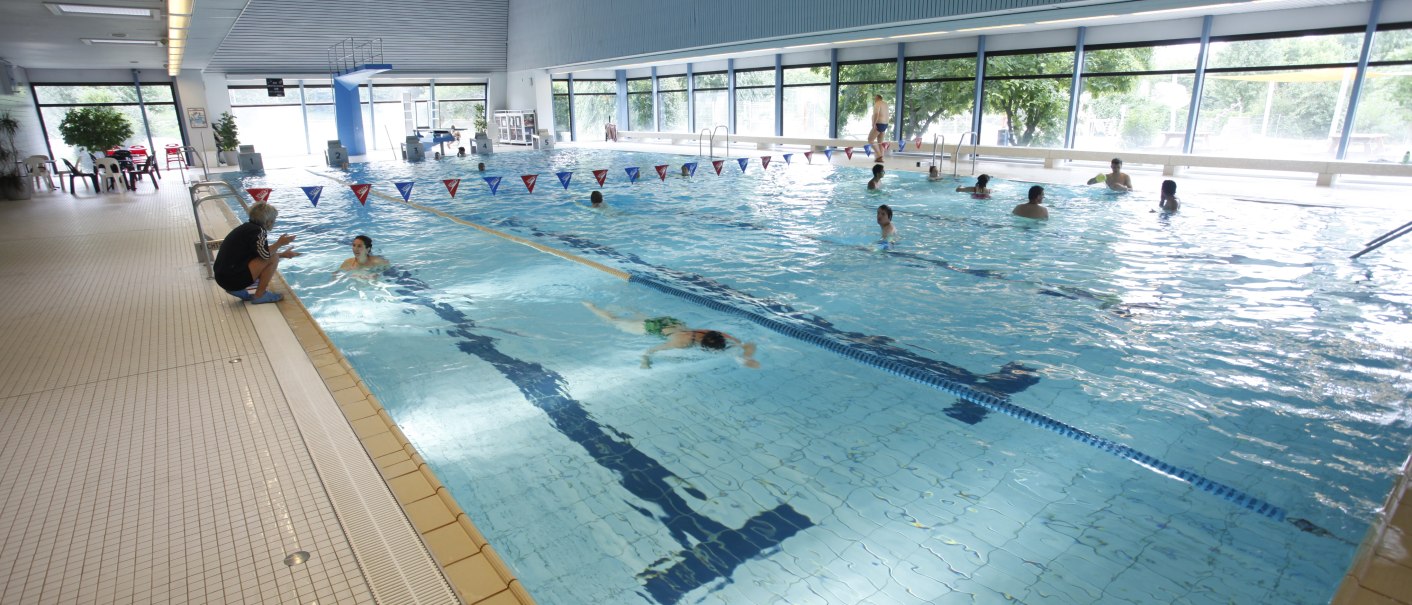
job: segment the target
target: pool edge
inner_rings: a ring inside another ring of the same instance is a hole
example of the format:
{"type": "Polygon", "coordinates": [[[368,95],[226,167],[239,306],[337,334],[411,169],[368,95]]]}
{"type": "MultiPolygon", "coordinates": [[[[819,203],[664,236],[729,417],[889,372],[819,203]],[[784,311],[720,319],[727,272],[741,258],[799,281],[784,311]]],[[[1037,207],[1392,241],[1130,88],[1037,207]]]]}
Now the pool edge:
{"type": "Polygon", "coordinates": [[[1378,603],[1412,603],[1412,560],[1405,545],[1412,540],[1412,489],[1412,455],[1405,462],[1383,506],[1359,547],[1354,559],[1331,601],[1331,605],[1364,605],[1378,603]]]}

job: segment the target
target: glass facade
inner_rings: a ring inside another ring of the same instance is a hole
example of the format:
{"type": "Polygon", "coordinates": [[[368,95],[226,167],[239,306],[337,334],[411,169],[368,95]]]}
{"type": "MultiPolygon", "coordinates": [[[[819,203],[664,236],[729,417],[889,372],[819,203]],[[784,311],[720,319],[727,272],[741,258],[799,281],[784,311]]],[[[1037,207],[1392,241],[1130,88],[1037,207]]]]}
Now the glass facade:
{"type": "MultiPolygon", "coordinates": [[[[871,116],[875,95],[881,95],[892,112],[896,112],[896,89],[897,67],[896,61],[840,65],[838,79],[838,138],[866,139],[874,126],[871,116]]],[[[896,137],[890,129],[887,135],[888,140],[896,137]]]]}
{"type": "Polygon", "coordinates": [[[775,94],[776,74],[773,68],[757,70],[743,70],[735,72],[736,84],[735,95],[736,117],[735,132],[741,134],[771,136],[775,136],[775,94]]]}
{"type": "MultiPolygon", "coordinates": [[[[605,124],[618,123],[616,81],[612,80],[575,80],[573,84],[574,126],[579,141],[599,140],[605,137],[605,124]]],[[[628,130],[620,125],[619,130],[628,130]]]]}
{"type": "Polygon", "coordinates": [[[652,78],[634,78],[627,81],[628,93],[628,122],[626,130],[643,131],[650,131],[655,130],[654,114],[652,99],[652,78]]]}
{"type": "Polygon", "coordinates": [[[689,131],[687,111],[687,81],[685,76],[658,77],[658,88],[659,104],[658,108],[660,132],[685,132],[689,131]]]}
{"type": "Polygon", "coordinates": [[[141,102],[139,102],[138,87],[132,84],[34,84],[33,90],[51,156],[57,161],[64,159],[76,162],[87,157],[83,151],[64,142],[58,127],[70,111],[88,107],[109,107],[122,114],[131,127],[133,134],[122,144],[147,146],[158,151],[168,144],[184,145],[180,121],[177,116],[171,84],[141,84],[141,102]]]}

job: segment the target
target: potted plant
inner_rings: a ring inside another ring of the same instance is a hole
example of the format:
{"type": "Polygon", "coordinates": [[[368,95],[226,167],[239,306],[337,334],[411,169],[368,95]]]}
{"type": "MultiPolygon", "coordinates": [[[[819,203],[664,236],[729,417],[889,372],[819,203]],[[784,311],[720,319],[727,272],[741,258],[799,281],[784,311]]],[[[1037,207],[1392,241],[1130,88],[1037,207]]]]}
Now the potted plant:
{"type": "Polygon", "coordinates": [[[476,131],[474,141],[475,149],[477,153],[487,154],[492,152],[492,147],[490,139],[487,134],[488,125],[484,106],[477,105],[473,124],[476,131]]]}
{"type": "Polygon", "coordinates": [[[0,198],[14,200],[27,199],[32,195],[27,181],[20,173],[18,162],[21,158],[20,153],[15,144],[15,135],[19,128],[19,123],[8,111],[0,115],[0,198]]]}
{"type": "Polygon", "coordinates": [[[232,166],[238,164],[238,155],[236,151],[239,145],[238,130],[233,116],[228,112],[223,112],[221,116],[212,126],[216,144],[221,162],[232,166]]]}
{"type": "Polygon", "coordinates": [[[112,107],[98,106],[70,110],[64,117],[59,125],[59,130],[64,142],[69,145],[83,149],[90,154],[102,154],[108,149],[122,144],[132,136],[133,130],[126,117],[112,107]]]}
{"type": "MultiPolygon", "coordinates": [[[[485,135],[487,130],[487,121],[483,110],[476,112],[473,122],[476,136],[479,137],[485,135]]],[[[477,106],[477,110],[481,110],[481,106],[477,106]]]]}

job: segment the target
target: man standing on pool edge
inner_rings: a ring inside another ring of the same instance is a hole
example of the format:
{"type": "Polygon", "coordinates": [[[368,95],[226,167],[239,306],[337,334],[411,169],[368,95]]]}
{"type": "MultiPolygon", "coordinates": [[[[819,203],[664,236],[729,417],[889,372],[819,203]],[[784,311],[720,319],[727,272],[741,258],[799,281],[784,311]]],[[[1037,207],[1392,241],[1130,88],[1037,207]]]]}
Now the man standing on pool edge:
{"type": "Polygon", "coordinates": [[[881,95],[874,95],[874,100],[872,114],[872,120],[875,127],[869,132],[868,143],[872,145],[875,153],[876,161],[882,162],[884,158],[883,148],[884,134],[891,120],[889,108],[881,95]]]}

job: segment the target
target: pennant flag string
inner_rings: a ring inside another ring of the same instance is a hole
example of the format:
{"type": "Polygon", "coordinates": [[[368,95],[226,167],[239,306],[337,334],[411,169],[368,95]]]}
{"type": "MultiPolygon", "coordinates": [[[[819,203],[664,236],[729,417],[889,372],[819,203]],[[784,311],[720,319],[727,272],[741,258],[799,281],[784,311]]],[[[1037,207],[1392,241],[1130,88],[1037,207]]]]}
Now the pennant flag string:
{"type": "Polygon", "coordinates": [[[535,184],[537,180],[537,174],[532,174],[530,175],[522,175],[521,178],[525,185],[529,193],[533,193],[535,184]]]}
{"type": "Polygon", "coordinates": [[[667,165],[656,165],[654,167],[661,181],[665,182],[667,165]]]}
{"type": "Polygon", "coordinates": [[[451,197],[455,198],[461,179],[444,179],[442,182],[446,187],[451,197]]]}
{"type": "Polygon", "coordinates": [[[404,202],[410,200],[410,196],[415,182],[399,182],[394,184],[404,200],[404,202]]]}
{"type": "Polygon", "coordinates": [[[354,184],[350,186],[361,205],[366,205],[366,201],[371,188],[371,184],[354,184]]]}
{"type": "Polygon", "coordinates": [[[482,177],[489,186],[493,195],[495,195],[501,182],[501,177],[482,177]]]}
{"type": "Polygon", "coordinates": [[[599,185],[601,187],[604,183],[609,170],[606,169],[597,169],[593,170],[593,174],[599,185]]]}
{"type": "Polygon", "coordinates": [[[555,173],[560,181],[564,189],[567,190],[569,186],[573,173],[568,171],[555,173]]]}
{"type": "Polygon", "coordinates": [[[317,207],[319,199],[321,196],[323,186],[307,186],[301,188],[308,198],[313,206],[317,207]]]}

